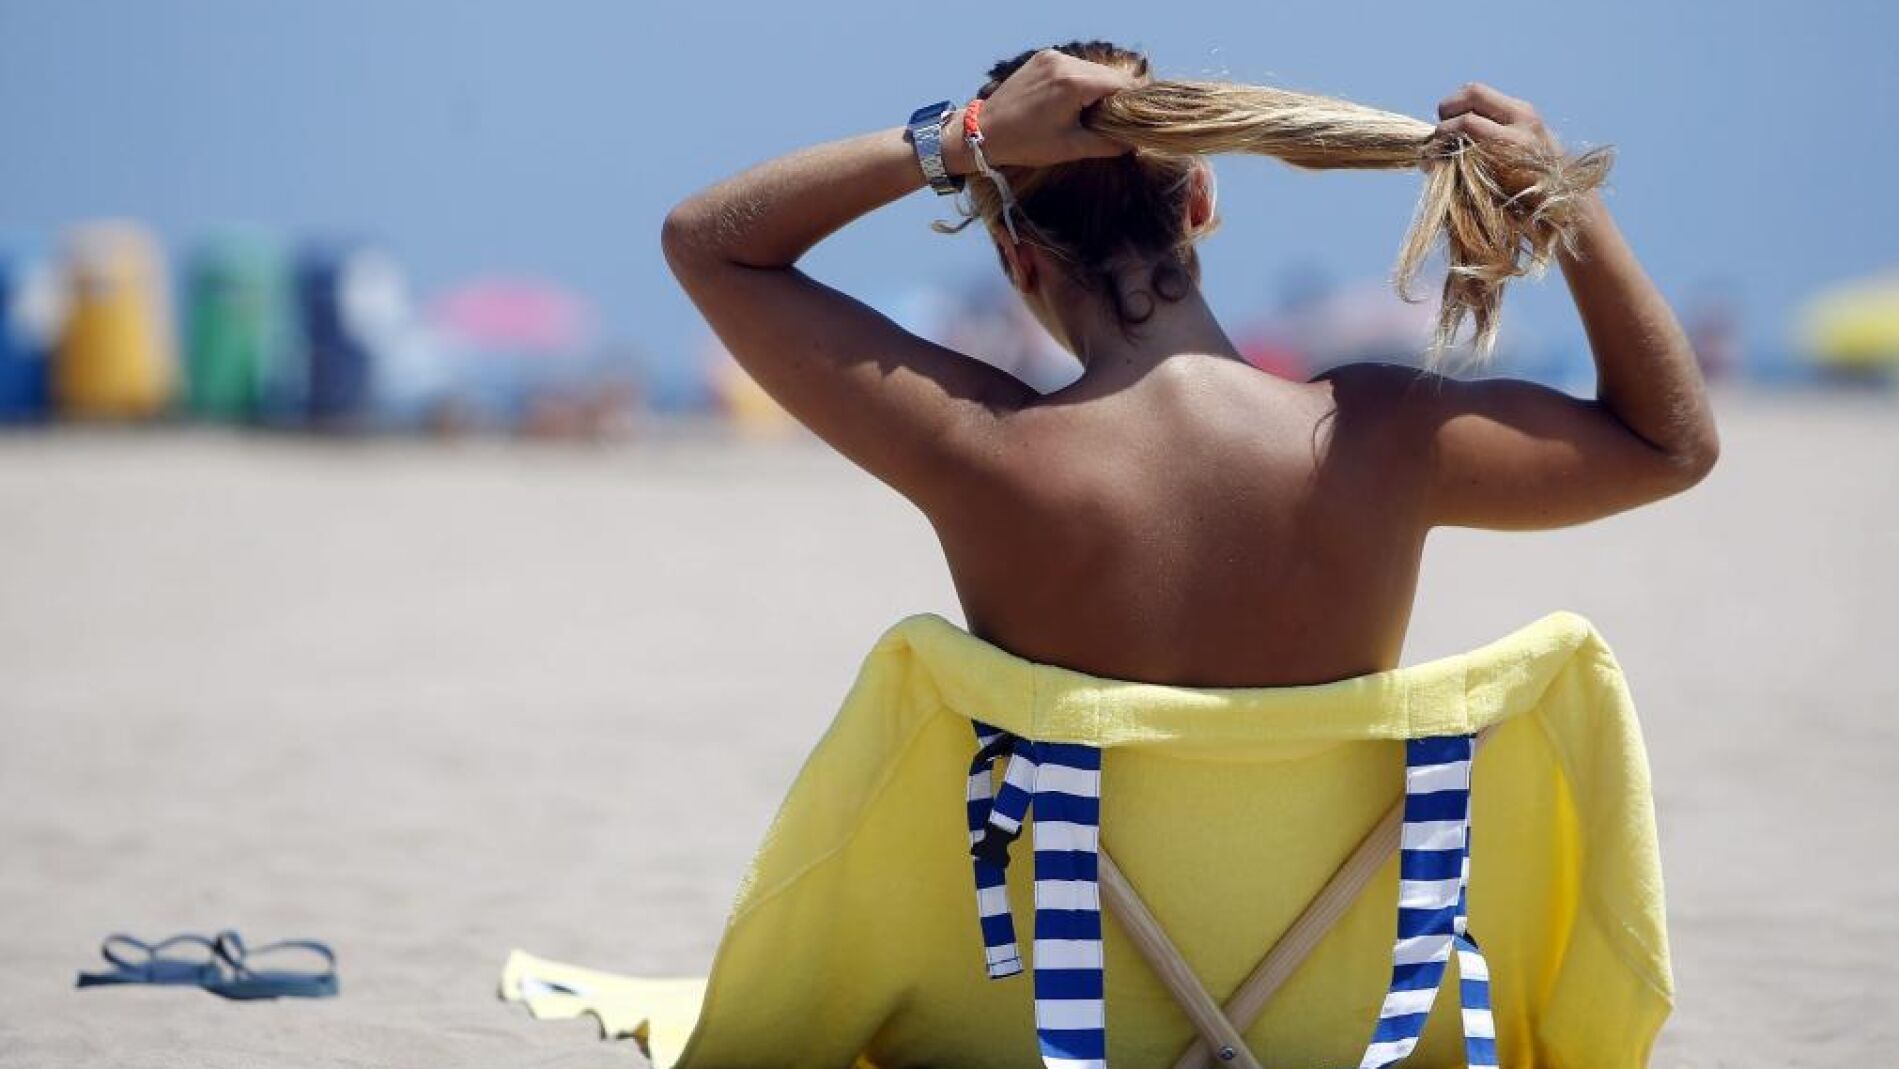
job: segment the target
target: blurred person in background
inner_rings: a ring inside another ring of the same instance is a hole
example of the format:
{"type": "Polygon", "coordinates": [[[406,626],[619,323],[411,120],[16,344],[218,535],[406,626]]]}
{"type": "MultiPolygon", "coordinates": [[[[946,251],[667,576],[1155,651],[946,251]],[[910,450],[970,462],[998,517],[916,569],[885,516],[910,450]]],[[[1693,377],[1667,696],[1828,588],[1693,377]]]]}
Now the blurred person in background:
{"type": "Polygon", "coordinates": [[[1700,368],[1705,378],[1713,382],[1731,377],[1746,363],[1741,306],[1726,284],[1716,284],[1707,287],[1689,306],[1687,329],[1700,368]]]}
{"type": "Polygon", "coordinates": [[[1145,56],[1103,42],[1075,43],[1002,61],[969,105],[926,105],[904,125],[788,154],[689,197],[668,215],[662,240],[675,275],[738,361],[790,414],[923,510],[939,535],[971,632],[1018,655],[1102,676],[1198,686],[1291,685],[1331,681],[1395,667],[1408,625],[1425,537],[1437,525],[1531,530],[1585,522],[1679,493],[1705,477],[1718,453],[1715,427],[1691,346],[1594,191],[1607,173],[1607,153],[1567,156],[1528,104],[1477,84],[1449,95],[1433,123],[1320,97],[1237,84],[1153,80],[1145,56]],[[1205,156],[1225,150],[1267,154],[1306,168],[1425,169],[1426,198],[1399,260],[1401,284],[1440,240],[1450,261],[1432,355],[1445,352],[1467,320],[1480,354],[1494,339],[1503,284],[1546,259],[1559,261],[1591,343],[1600,387],[1591,401],[1512,379],[1468,382],[1390,364],[1348,364],[1310,381],[1288,381],[1250,367],[1201,297],[1195,242],[1215,225],[1215,183],[1205,156]],[[842,226],[926,185],[946,194],[961,189],[1023,305],[1085,368],[1074,383],[1045,395],[967,355],[923,340],[798,269],[803,254],[842,226]]]}

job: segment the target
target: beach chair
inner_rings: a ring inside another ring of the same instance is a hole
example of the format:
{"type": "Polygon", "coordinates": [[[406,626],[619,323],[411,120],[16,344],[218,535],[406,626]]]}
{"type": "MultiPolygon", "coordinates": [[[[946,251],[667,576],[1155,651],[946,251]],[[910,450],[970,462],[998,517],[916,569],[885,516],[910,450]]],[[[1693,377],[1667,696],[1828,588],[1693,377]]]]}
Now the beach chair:
{"type": "Polygon", "coordinates": [[[640,1037],[656,1065],[1145,1067],[1149,1066],[1642,1065],[1673,1000],[1647,769],[1632,705],[1612,653],[1584,619],[1560,612],[1471,653],[1328,685],[1196,690],[1103,679],[1019,659],[929,615],[893,627],[869,655],[837,718],[800,773],[751,867],[707,980],[636,980],[513,954],[501,990],[544,1018],[593,1014],[607,1035],[640,1037]],[[1014,919],[1034,916],[1032,953],[1019,956],[1014,919]]]}

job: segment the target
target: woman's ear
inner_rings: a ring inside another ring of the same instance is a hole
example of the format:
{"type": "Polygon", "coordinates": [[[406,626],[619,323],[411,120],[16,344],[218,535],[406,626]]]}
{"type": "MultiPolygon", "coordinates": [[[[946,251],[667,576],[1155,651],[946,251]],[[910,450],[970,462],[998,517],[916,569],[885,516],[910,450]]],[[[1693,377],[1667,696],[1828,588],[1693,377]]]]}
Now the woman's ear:
{"type": "Polygon", "coordinates": [[[1186,209],[1188,233],[1197,235],[1211,228],[1215,221],[1217,205],[1217,186],[1211,163],[1202,159],[1196,162],[1190,175],[1186,209]]]}
{"type": "Polygon", "coordinates": [[[1026,295],[1034,292],[1039,284],[1040,261],[1037,250],[1029,244],[1011,240],[1006,233],[992,233],[1001,264],[1005,274],[1016,289],[1026,295]]]}

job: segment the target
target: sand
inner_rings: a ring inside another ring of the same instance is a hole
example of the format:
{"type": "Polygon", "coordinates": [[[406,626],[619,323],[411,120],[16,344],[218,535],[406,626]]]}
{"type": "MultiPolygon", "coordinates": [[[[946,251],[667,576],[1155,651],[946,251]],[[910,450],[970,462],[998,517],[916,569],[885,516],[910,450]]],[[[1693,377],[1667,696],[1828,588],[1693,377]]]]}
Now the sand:
{"type": "MultiPolygon", "coordinates": [[[[604,1066],[642,1065],[628,1044],[599,1043],[584,1023],[540,1024],[494,997],[496,974],[510,947],[646,975],[703,971],[743,863],[791,776],[879,631],[910,611],[957,612],[929,530],[907,505],[813,444],[741,445],[699,433],[608,449],[393,443],[353,445],[170,431],[0,437],[0,1066],[604,1066]],[[71,990],[106,932],[162,933],[233,926],[252,938],[319,936],[341,952],[344,995],[331,1001],[238,1005],[189,990],[71,990]],[[726,668],[740,650],[755,670],[726,668]]],[[[1432,539],[1407,662],[1469,648],[1561,606],[1583,612],[1609,637],[1631,678],[1656,771],[1680,1003],[1655,1058],[1659,1066],[1873,1064],[1899,1042],[1899,819],[1899,620],[1899,405],[1890,400],[1722,400],[1727,453],[1712,480],[1686,498],[1582,529],[1526,537],[1443,531],[1432,539]]]]}

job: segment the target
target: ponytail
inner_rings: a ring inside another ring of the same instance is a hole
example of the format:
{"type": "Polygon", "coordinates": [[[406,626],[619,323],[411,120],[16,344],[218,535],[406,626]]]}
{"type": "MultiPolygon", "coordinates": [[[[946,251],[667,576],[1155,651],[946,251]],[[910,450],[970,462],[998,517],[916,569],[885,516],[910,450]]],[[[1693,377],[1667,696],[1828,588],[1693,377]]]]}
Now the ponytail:
{"type": "Polygon", "coordinates": [[[1600,147],[1575,157],[1461,142],[1446,152],[1433,145],[1435,126],[1422,120],[1321,96],[1233,83],[1154,80],[1107,96],[1083,114],[1086,127],[1157,157],[1184,157],[1233,152],[1272,156],[1294,166],[1312,169],[1427,169],[1426,185],[1397,259],[1393,281],[1400,296],[1412,302],[1417,275],[1434,247],[1444,241],[1448,269],[1429,359],[1437,363],[1452,346],[1466,317],[1472,322],[1471,350],[1480,359],[1494,349],[1503,290],[1510,279],[1541,273],[1558,250],[1571,247],[1583,197],[1604,183],[1614,155],[1600,147]],[[1505,175],[1520,192],[1506,193],[1505,175]]]}

